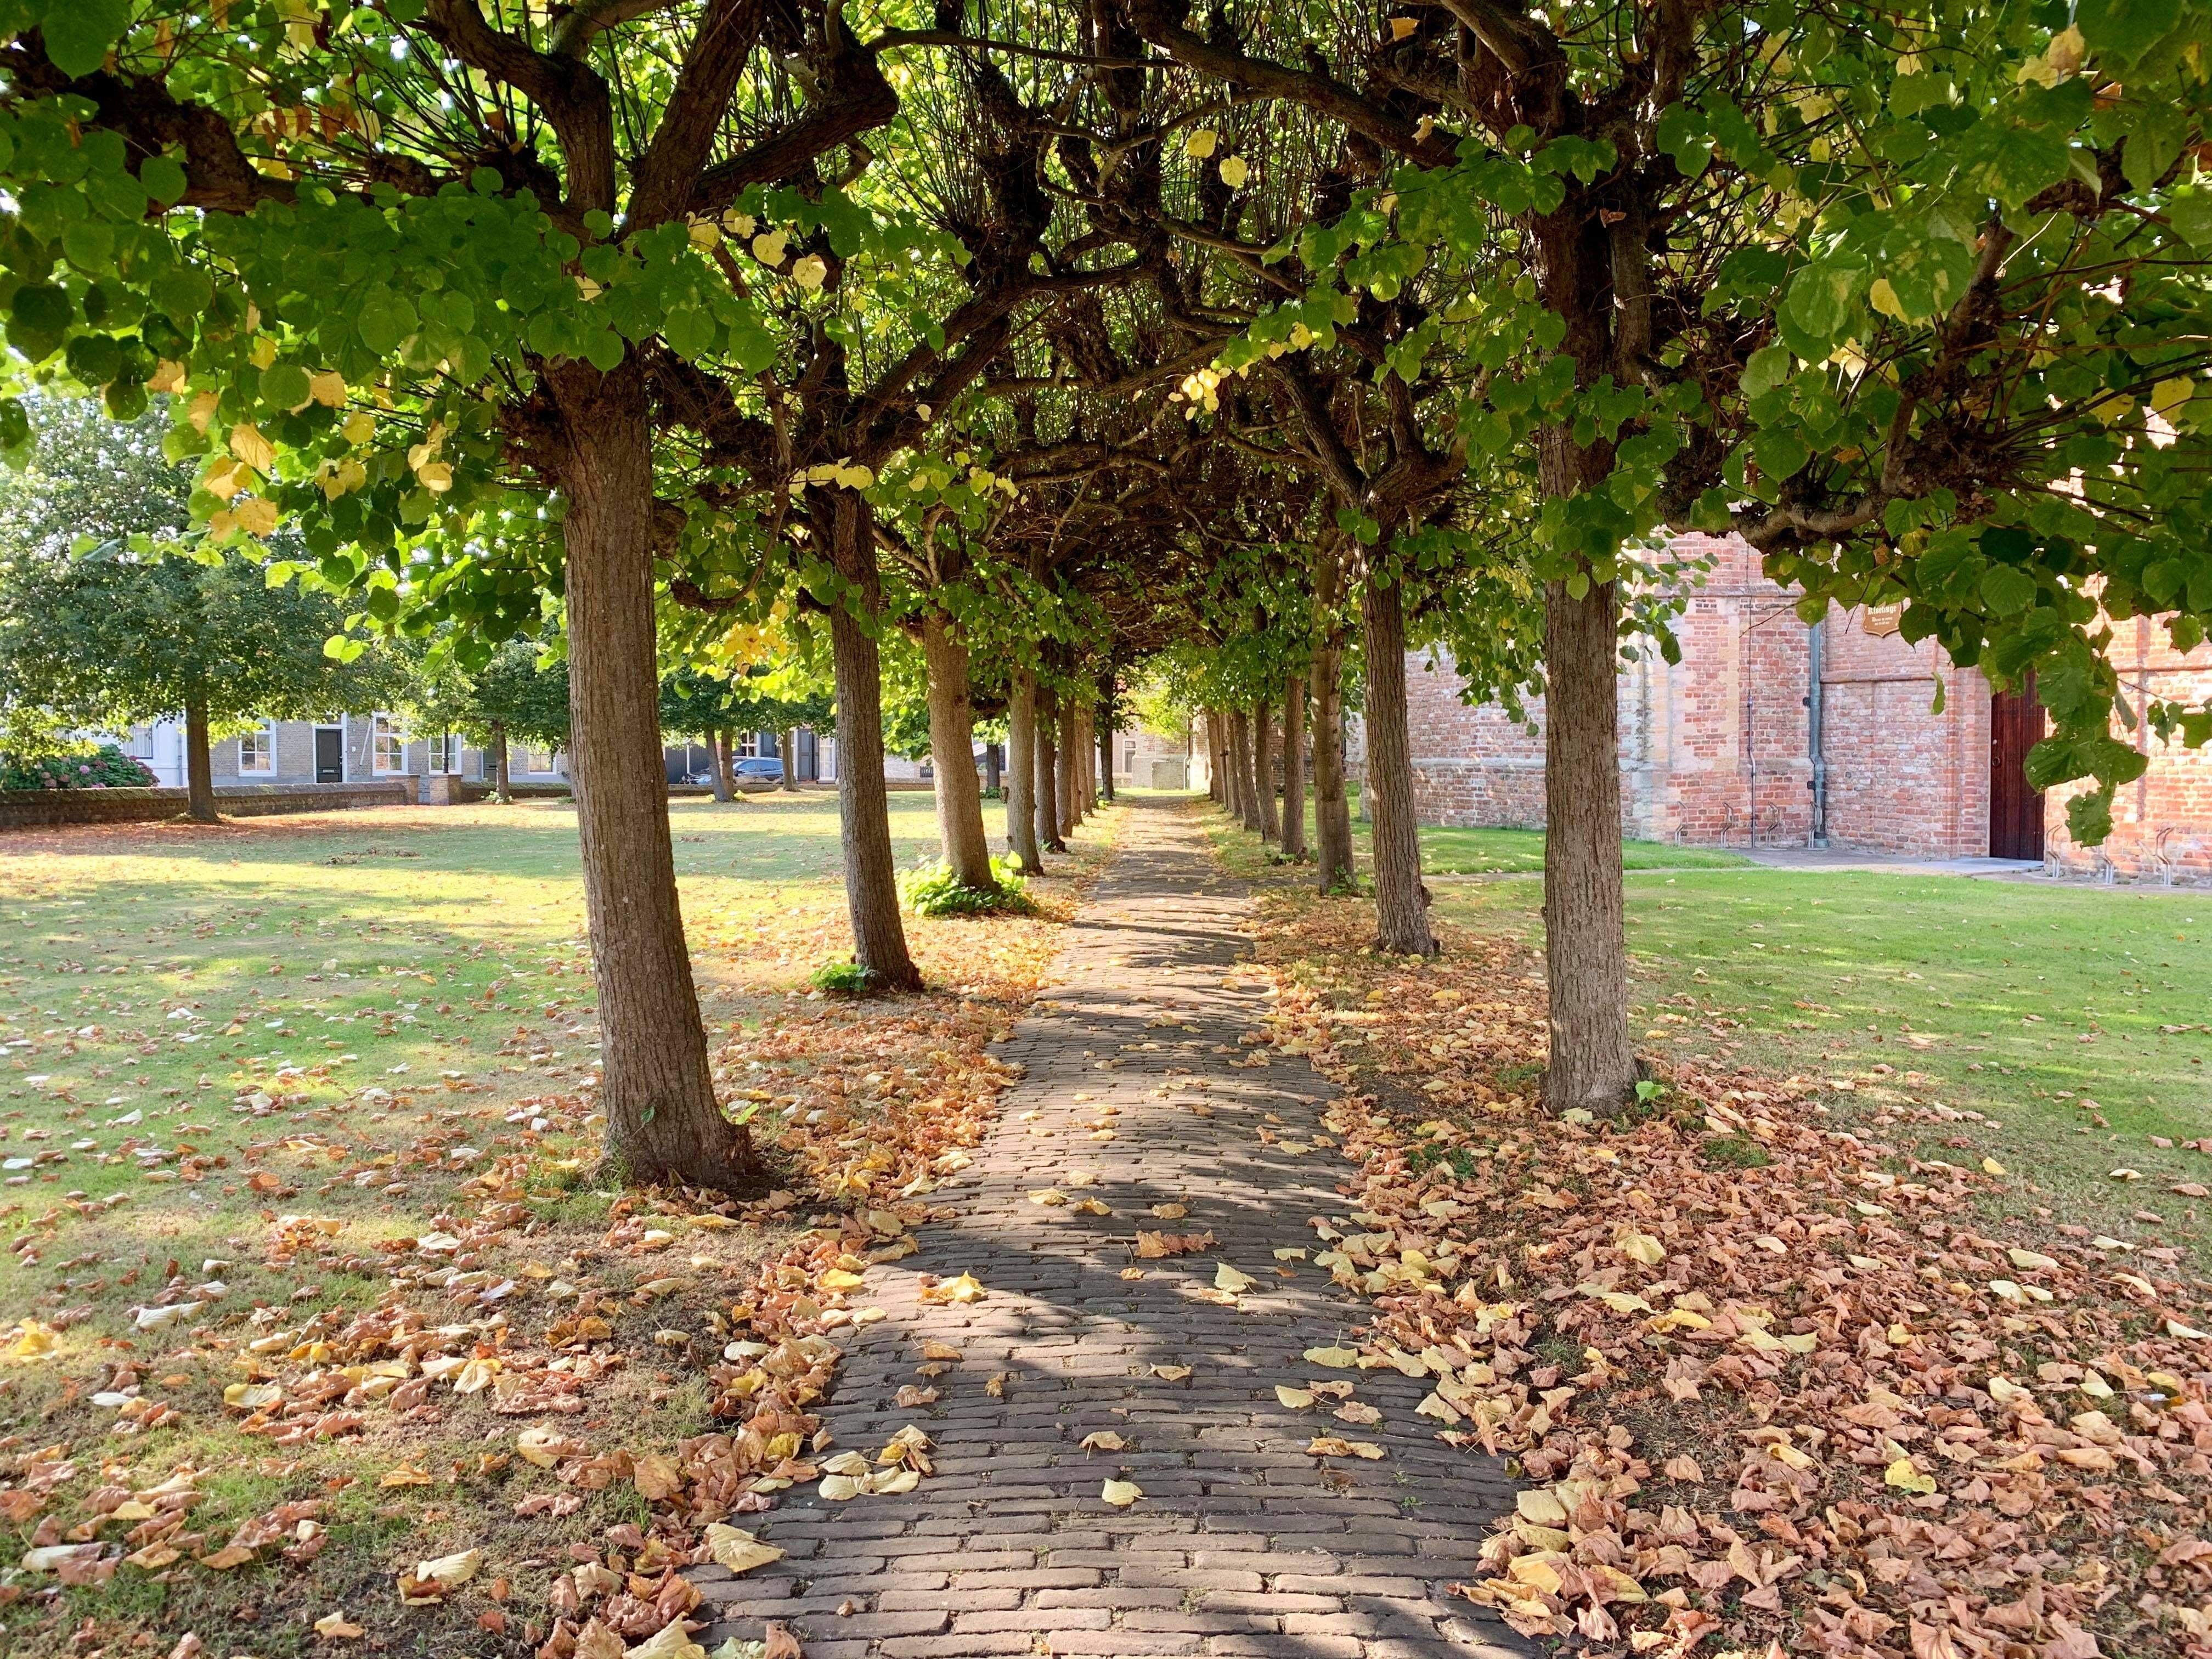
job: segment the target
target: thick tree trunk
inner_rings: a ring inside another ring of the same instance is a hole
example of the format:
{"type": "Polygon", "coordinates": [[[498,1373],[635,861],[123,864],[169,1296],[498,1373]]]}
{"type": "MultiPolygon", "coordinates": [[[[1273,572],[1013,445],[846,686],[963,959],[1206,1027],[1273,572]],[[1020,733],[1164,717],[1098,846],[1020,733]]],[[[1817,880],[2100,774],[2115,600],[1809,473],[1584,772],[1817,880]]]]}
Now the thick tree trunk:
{"type": "Polygon", "coordinates": [[[1100,783],[1103,799],[1109,803],[1115,799],[1113,763],[1118,713],[1112,676],[1109,675],[1102,681],[1097,748],[1100,783]]]}
{"type": "Polygon", "coordinates": [[[1249,715],[1240,708],[1228,712],[1231,768],[1237,815],[1245,829],[1257,833],[1261,826],[1252,765],[1252,747],[1249,715]]]}
{"type": "Polygon", "coordinates": [[[491,723],[490,737],[494,758],[494,799],[500,805],[512,804],[509,751],[506,728],[503,720],[491,723]]]}
{"type": "Polygon", "coordinates": [[[725,1119],[715,1097],[676,886],[661,752],[653,601],[652,441],[643,379],[629,362],[606,376],[575,363],[551,372],[566,438],[560,471],[568,507],[563,526],[570,664],[570,761],[598,993],[604,1066],[599,1093],[609,1162],[631,1182],[673,1180],[748,1194],[765,1188],[767,1175],[747,1131],[725,1119]]]}
{"type": "Polygon", "coordinates": [[[1061,699],[1058,714],[1058,728],[1055,737],[1055,806],[1063,834],[1072,833],[1081,824],[1082,812],[1078,773],[1079,766],[1080,742],[1077,708],[1072,697],[1061,699]]]}
{"type": "Polygon", "coordinates": [[[1395,582],[1386,586],[1370,579],[1362,590],[1367,694],[1368,777],[1378,949],[1394,953],[1430,956],[1437,947],[1427,919],[1428,895],[1422,881],[1411,761],[1405,674],[1405,630],[1402,586],[1395,582]]]}
{"type": "Polygon", "coordinates": [[[1035,820],[1037,839],[1043,852],[1065,853],[1067,849],[1063,833],[1058,784],[1060,766],[1058,753],[1056,694],[1041,693],[1037,700],[1035,765],[1035,820]]]}
{"type": "Polygon", "coordinates": [[[708,734],[710,754],[710,773],[714,797],[719,804],[730,804],[734,798],[735,791],[732,775],[731,737],[727,732],[717,731],[708,734]]]}
{"type": "Polygon", "coordinates": [[[997,798],[1002,794],[1003,751],[1000,743],[994,741],[985,744],[983,788],[986,797],[997,798]]]}
{"type": "Polygon", "coordinates": [[[1200,724],[1206,749],[1208,765],[1207,798],[1211,802],[1220,803],[1224,800],[1224,776],[1220,757],[1220,738],[1218,716],[1212,709],[1205,709],[1200,712],[1200,724]]]}
{"type": "Polygon", "coordinates": [[[1282,830],[1277,811],[1274,783],[1273,722],[1271,705],[1264,698],[1255,702],[1254,712],[1254,773],[1261,839],[1279,842],[1282,830]]]}
{"type": "Polygon", "coordinates": [[[1613,585],[1592,583],[1583,599],[1572,599],[1561,581],[1546,586],[1547,735],[1545,921],[1550,1003],[1550,1054],[1545,1089],[1547,1106],[1554,1112],[1581,1107],[1604,1116],[1619,1110],[1633,1088],[1637,1066],[1628,1025],[1618,753],[1617,603],[1613,585]]]}
{"type": "Polygon", "coordinates": [[[817,522],[827,519],[836,568],[862,600],[865,619],[841,603],[830,608],[836,699],[837,764],[844,875],[856,961],[877,988],[900,991],[919,989],[922,981],[904,940],[885,793],[879,648],[874,630],[880,613],[880,582],[868,504],[857,491],[837,488],[813,492],[820,505],[817,522]]]}
{"type": "Polygon", "coordinates": [[[1006,810],[1008,846],[1024,872],[1033,872],[1042,866],[1036,818],[1038,758],[1036,750],[1037,726],[1035,674],[1025,667],[1013,672],[1009,694],[1006,810]]]}
{"type": "Polygon", "coordinates": [[[796,772],[797,757],[797,729],[787,727],[779,732],[777,738],[779,757],[783,773],[778,786],[781,791],[797,793],[799,786],[796,772]]]}
{"type": "Polygon", "coordinates": [[[221,822],[213,787],[208,711],[204,698],[188,698],[185,708],[185,763],[187,798],[186,817],[192,821],[210,823],[221,822]]]}
{"type": "Polygon", "coordinates": [[[1097,760],[1099,753],[1097,713],[1094,706],[1086,706],[1079,711],[1080,763],[1079,779],[1085,817],[1095,816],[1101,805],[1101,792],[1097,760]]]}
{"type": "Polygon", "coordinates": [[[943,854],[957,881],[976,890],[995,889],[973,756],[973,711],[968,650],[941,611],[926,611],[921,622],[921,644],[927,673],[927,695],[933,763],[935,805],[943,854]]]}
{"type": "Polygon", "coordinates": [[[1286,677],[1283,708],[1283,769],[1284,785],[1281,823],[1281,848],[1285,858],[1302,861],[1308,853],[1305,832],[1304,714],[1306,693],[1304,676],[1294,672],[1286,677]]]}
{"type": "Polygon", "coordinates": [[[1357,879],[1344,762],[1341,643],[1333,633],[1318,644],[1312,672],[1314,743],[1315,803],[1319,890],[1323,893],[1355,890],[1357,879]]]}

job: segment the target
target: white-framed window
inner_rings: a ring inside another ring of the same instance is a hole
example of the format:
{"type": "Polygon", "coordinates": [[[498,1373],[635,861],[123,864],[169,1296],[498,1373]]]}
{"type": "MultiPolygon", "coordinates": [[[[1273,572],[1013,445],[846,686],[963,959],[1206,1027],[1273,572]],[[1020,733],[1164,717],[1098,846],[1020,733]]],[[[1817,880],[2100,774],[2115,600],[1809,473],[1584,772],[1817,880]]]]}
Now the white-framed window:
{"type": "Polygon", "coordinates": [[[441,732],[431,737],[429,750],[429,769],[432,774],[459,774],[462,769],[463,744],[458,735],[449,732],[441,732]]]}
{"type": "Polygon", "coordinates": [[[378,775],[404,774],[406,769],[404,750],[405,738],[403,725],[396,717],[380,714],[374,716],[372,738],[373,767],[378,775]]]}
{"type": "Polygon", "coordinates": [[[745,758],[758,757],[762,752],[760,745],[760,734],[756,732],[737,734],[733,752],[734,757],[745,758]]]}
{"type": "Polygon", "coordinates": [[[126,756],[143,762],[151,760],[155,754],[154,727],[150,725],[132,726],[125,735],[123,748],[126,756]]]}
{"type": "Polygon", "coordinates": [[[238,740],[238,770],[240,775],[271,775],[274,770],[274,725],[265,725],[256,731],[241,735],[238,740]]]}

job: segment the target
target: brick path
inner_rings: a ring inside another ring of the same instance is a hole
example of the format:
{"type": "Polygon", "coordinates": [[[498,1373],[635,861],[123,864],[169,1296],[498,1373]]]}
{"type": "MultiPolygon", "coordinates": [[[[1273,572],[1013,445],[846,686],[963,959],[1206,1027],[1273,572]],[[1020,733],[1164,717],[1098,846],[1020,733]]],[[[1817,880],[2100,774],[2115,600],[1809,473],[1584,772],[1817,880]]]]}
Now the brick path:
{"type": "Polygon", "coordinates": [[[1277,1248],[1316,1246],[1309,1216],[1344,1212],[1334,1153],[1310,1146],[1328,1085],[1296,1059],[1239,1067],[1264,998],[1232,983],[1245,905],[1210,856],[1196,821],[1170,803],[1140,802],[1062,957],[1060,988],[1045,995],[1003,1051],[1026,1066],[972,1172],[960,1222],[922,1230],[921,1255],[873,1269],[854,1302],[882,1305],[888,1317],[855,1331],[827,1419],[840,1449],[872,1450],[910,1422],[933,1437],[937,1471],[913,1493],[824,1503],[810,1486],[748,1525],[788,1555],[736,1580],[719,1567],[696,1571],[717,1622],[696,1639],[757,1638],[775,1619],[802,1638],[808,1659],[942,1659],[1000,1654],[1282,1656],[1282,1659],[1503,1659],[1527,1644],[1443,1586],[1471,1574],[1487,1522],[1513,1502],[1500,1465],[1451,1451],[1413,1411],[1427,1385],[1390,1370],[1323,1370],[1301,1357],[1345,1335],[1363,1310],[1304,1261],[1277,1262],[1277,1248]],[[1382,1419],[1366,1427],[1279,1403],[1275,1385],[1347,1380],[1382,1419]],[[1216,1235],[1206,1253],[1134,1263],[1129,1250],[1137,1228],[1216,1235]],[[968,1271],[989,1295],[965,1306],[920,1304],[920,1277],[968,1271]],[[1308,1441],[1324,1433],[1382,1446],[1381,1461],[1308,1455],[1308,1441]],[[1258,1280],[1232,1308],[1203,1299],[1223,1261],[1258,1280]],[[1045,1188],[1104,1201],[1110,1218],[1030,1202],[1045,1188]],[[1134,1480],[1146,1495],[1126,1510],[1102,1501],[1106,1479],[1134,1480]],[[918,1372],[927,1341],[960,1351],[934,1379],[918,1372]],[[935,1403],[900,1409],[899,1388],[934,1383],[935,1403]],[[1121,1436],[1125,1450],[1086,1452],[1079,1443],[1098,1430],[1121,1436]],[[1186,1218],[1154,1218],[1151,1206],[1186,1203],[1186,1218]],[[1188,1378],[1164,1379],[1152,1367],[1189,1367],[1188,1378]]]}

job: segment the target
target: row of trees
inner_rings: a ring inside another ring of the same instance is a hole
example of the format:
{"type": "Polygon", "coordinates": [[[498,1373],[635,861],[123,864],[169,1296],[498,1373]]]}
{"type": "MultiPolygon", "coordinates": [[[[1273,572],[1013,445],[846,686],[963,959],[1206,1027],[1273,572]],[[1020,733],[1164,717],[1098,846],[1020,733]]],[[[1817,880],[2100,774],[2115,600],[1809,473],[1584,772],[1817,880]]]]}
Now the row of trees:
{"type": "MultiPolygon", "coordinates": [[[[1407,649],[1446,643],[1476,696],[1547,698],[1552,1104],[1610,1112],[1630,1092],[1614,686],[1620,652],[1658,647],[1686,575],[1664,563],[1668,530],[1734,530],[1808,603],[1901,602],[1906,630],[2007,681],[2033,666],[2055,732],[2031,761],[2039,784],[2086,777],[2073,827],[2094,840],[2141,757],[2115,720],[2212,735],[2212,713],[2124,692],[2103,653],[2110,618],[2156,612],[2191,646],[2212,613],[2207,505],[2212,190],[2204,185],[2207,0],[2087,0],[2064,9],[1990,0],[1581,0],[1190,9],[1181,0],[952,0],[860,13],[833,0],[532,8],[504,0],[392,0],[333,19],[252,7],[222,21],[132,0],[25,25],[0,55],[9,341],[23,362],[99,392],[119,416],[167,392],[207,543],[298,535],[292,578],[386,632],[445,631],[466,668],[557,611],[564,633],[613,1146],[635,1174],[744,1188],[761,1167],[714,1103],[677,904],[654,737],[669,654],[726,666],[827,659],[835,687],[848,887],[858,958],[886,988],[910,987],[882,787],[886,640],[920,651],[940,781],[966,777],[975,708],[1005,708],[1022,856],[1042,852],[1045,761],[1113,728],[1114,686],[1133,665],[1172,663],[1249,751],[1292,708],[1331,769],[1348,694],[1367,719],[1378,944],[1426,952],[1402,684],[1407,649]]],[[[1354,879],[1340,779],[1317,777],[1316,866],[1331,888],[1354,879]]],[[[942,830],[962,878],[988,882],[980,803],[941,787],[942,830]]]]}

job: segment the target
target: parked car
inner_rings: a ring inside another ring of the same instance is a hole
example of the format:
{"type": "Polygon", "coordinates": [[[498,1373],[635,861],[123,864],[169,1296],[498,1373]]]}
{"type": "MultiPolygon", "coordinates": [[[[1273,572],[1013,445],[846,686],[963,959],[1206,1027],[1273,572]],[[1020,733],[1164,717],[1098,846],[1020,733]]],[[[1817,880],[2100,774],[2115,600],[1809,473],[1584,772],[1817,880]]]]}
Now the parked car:
{"type": "Polygon", "coordinates": [[[732,768],[734,775],[739,778],[757,778],[781,784],[784,778],[784,769],[781,758],[772,756],[739,757],[734,761],[732,768]]]}

